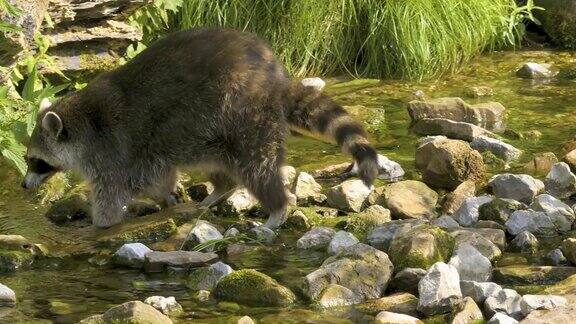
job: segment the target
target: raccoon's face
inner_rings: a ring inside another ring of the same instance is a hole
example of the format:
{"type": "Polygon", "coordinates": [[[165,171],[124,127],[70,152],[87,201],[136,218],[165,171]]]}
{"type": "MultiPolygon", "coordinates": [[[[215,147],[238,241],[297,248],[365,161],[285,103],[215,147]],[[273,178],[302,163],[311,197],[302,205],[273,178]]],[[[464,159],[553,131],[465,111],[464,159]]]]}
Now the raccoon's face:
{"type": "Polygon", "coordinates": [[[43,102],[43,107],[42,104],[38,122],[31,136],[27,152],[25,159],[28,167],[22,186],[24,189],[30,189],[38,187],[56,173],[66,169],[66,162],[63,156],[63,145],[67,138],[67,132],[60,117],[56,112],[50,111],[44,111],[50,106],[43,102]]]}

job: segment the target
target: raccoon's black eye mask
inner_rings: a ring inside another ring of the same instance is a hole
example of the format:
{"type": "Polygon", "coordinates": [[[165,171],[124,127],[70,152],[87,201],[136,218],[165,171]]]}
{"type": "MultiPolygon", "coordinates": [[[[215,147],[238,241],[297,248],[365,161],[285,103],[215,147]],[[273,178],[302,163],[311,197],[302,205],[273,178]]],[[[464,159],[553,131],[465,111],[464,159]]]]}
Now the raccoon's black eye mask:
{"type": "Polygon", "coordinates": [[[33,158],[27,158],[28,165],[29,167],[29,171],[31,171],[38,174],[44,174],[52,172],[57,171],[57,168],[54,167],[45,161],[41,159],[33,158]]]}

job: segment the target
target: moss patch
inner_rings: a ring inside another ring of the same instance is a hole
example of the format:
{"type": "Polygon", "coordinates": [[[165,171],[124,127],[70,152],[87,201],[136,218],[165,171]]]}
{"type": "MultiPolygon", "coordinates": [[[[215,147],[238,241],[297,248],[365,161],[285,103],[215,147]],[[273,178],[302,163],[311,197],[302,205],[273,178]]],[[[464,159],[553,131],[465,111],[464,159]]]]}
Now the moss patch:
{"type": "Polygon", "coordinates": [[[28,267],[33,263],[34,257],[31,253],[23,251],[4,250],[0,250],[0,273],[13,272],[20,269],[28,267]]]}

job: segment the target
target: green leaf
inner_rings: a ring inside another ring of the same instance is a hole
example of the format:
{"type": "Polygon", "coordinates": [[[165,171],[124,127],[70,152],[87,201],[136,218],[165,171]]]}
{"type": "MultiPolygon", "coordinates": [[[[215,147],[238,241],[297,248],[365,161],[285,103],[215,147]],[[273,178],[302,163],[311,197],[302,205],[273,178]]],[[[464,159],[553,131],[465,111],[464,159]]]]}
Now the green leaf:
{"type": "Polygon", "coordinates": [[[34,66],[25,83],[24,86],[22,94],[22,98],[25,100],[30,101],[34,101],[34,96],[37,80],[37,70],[35,66],[34,66]]]}

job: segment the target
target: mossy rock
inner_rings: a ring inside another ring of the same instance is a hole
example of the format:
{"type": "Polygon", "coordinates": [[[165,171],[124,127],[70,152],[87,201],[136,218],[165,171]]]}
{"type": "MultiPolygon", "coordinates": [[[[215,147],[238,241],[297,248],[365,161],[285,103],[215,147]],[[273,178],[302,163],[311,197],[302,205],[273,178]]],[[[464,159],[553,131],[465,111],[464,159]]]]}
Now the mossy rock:
{"type": "Polygon", "coordinates": [[[521,266],[523,265],[518,266],[514,266],[498,267],[493,270],[493,277],[494,281],[500,284],[519,285],[538,285],[553,284],[568,278],[576,273],[576,267],[556,266],[521,266]]]}
{"type": "Polygon", "coordinates": [[[573,275],[549,287],[545,290],[547,294],[568,295],[568,294],[575,295],[576,295],[576,274],[573,275]]]}
{"type": "Polygon", "coordinates": [[[496,198],[489,202],[480,206],[479,211],[479,220],[487,220],[496,222],[502,225],[506,225],[505,224],[511,214],[516,210],[525,209],[526,206],[518,201],[507,199],[496,198]]]}
{"type": "Polygon", "coordinates": [[[166,240],[177,232],[177,226],[175,222],[172,218],[155,217],[158,215],[152,215],[134,219],[133,219],[125,223],[120,224],[105,230],[101,234],[97,242],[103,246],[114,247],[127,243],[141,242],[142,243],[148,244],[166,240]]]}
{"type": "Polygon", "coordinates": [[[30,252],[24,251],[10,250],[2,249],[0,252],[0,273],[13,272],[20,269],[29,267],[34,261],[34,256],[30,252]]]}
{"type": "Polygon", "coordinates": [[[284,307],[293,304],[296,300],[294,293],[287,288],[281,285],[274,279],[255,270],[249,269],[243,269],[234,272],[221,279],[214,290],[214,294],[218,299],[235,302],[251,306],[261,306],[284,307]]]}
{"type": "Polygon", "coordinates": [[[485,165],[487,166],[488,172],[493,173],[498,173],[498,171],[504,170],[506,167],[506,162],[502,159],[501,159],[491,152],[489,151],[485,151],[481,153],[485,165]]]}
{"type": "Polygon", "coordinates": [[[338,216],[338,210],[333,208],[316,206],[310,206],[308,207],[298,207],[294,209],[302,212],[306,217],[309,221],[310,225],[315,226],[324,226],[333,227],[341,220],[338,216]]]}
{"type": "Polygon", "coordinates": [[[393,239],[389,251],[390,258],[395,267],[395,271],[398,272],[406,268],[420,268],[426,270],[437,262],[447,262],[452,254],[455,242],[454,238],[448,233],[436,226],[422,225],[414,228],[393,239]]]}
{"type": "Polygon", "coordinates": [[[418,298],[411,294],[407,293],[399,293],[377,299],[369,300],[361,304],[354,306],[357,310],[363,313],[374,316],[383,311],[405,314],[416,317],[419,315],[417,311],[418,298]]]}
{"type": "Polygon", "coordinates": [[[75,194],[59,200],[51,205],[51,206],[44,216],[57,225],[66,225],[72,222],[87,219],[89,222],[90,205],[86,196],[82,194],[75,194]]]}

